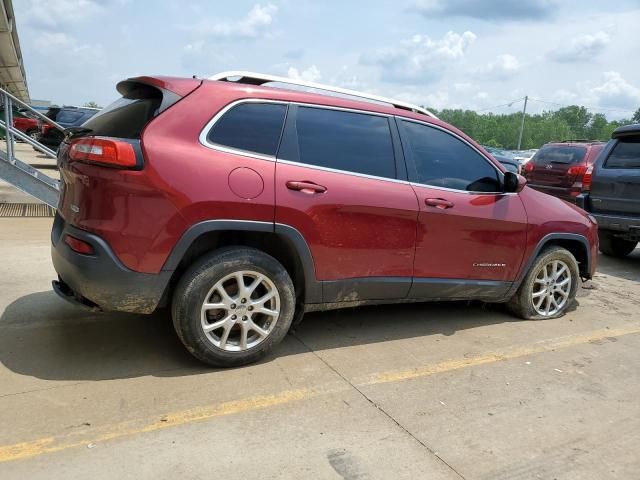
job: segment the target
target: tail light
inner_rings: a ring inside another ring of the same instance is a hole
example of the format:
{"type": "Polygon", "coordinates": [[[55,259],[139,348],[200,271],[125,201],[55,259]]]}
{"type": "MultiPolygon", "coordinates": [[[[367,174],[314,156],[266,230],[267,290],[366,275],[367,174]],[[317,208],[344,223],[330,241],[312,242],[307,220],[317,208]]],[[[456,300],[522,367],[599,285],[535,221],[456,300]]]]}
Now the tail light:
{"type": "Polygon", "coordinates": [[[587,169],[587,165],[576,165],[578,166],[574,166],[570,167],[567,171],[568,176],[582,176],[586,173],[587,169]]]}
{"type": "Polygon", "coordinates": [[[591,165],[587,167],[583,177],[582,184],[582,191],[587,192],[591,191],[590,190],[592,185],[593,165],[591,165]]]}
{"type": "Polygon", "coordinates": [[[525,173],[529,173],[534,170],[534,166],[533,163],[529,162],[525,164],[524,171],[525,173]]]}
{"type": "Polygon", "coordinates": [[[70,147],[69,152],[69,158],[74,161],[99,164],[107,166],[123,168],[130,168],[136,166],[136,156],[132,145],[126,142],[111,139],[96,137],[86,137],[73,142],[70,147]]]}

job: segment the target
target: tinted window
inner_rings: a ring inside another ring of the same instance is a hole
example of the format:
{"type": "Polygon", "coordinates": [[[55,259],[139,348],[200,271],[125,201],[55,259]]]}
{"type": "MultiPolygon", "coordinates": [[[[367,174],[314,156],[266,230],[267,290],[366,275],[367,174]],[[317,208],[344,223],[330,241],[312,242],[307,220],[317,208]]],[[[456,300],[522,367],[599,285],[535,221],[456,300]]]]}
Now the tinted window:
{"type": "Polygon", "coordinates": [[[640,138],[631,138],[627,139],[620,139],[614,148],[612,152],[606,161],[605,168],[614,168],[629,169],[640,168],[640,138]]]}
{"type": "Polygon", "coordinates": [[[453,136],[441,130],[412,122],[402,121],[403,129],[403,140],[407,141],[410,154],[416,167],[417,182],[422,184],[461,190],[481,192],[495,192],[502,191],[497,170],[480,154],[464,142],[453,136]]]}
{"type": "Polygon", "coordinates": [[[297,111],[296,123],[300,162],[313,165],[382,177],[395,178],[395,162],[392,142],[388,119],[380,116],[317,108],[299,107],[297,111]]]}
{"type": "Polygon", "coordinates": [[[275,156],[277,151],[285,115],[286,105],[266,103],[244,103],[231,108],[217,121],[209,132],[207,138],[209,142],[228,147],[266,155],[275,156]]]}
{"type": "Polygon", "coordinates": [[[56,117],[56,121],[59,123],[66,123],[70,124],[75,122],[79,120],[85,116],[85,112],[78,110],[61,110],[56,117]]]}
{"type": "Polygon", "coordinates": [[[162,99],[161,93],[154,89],[148,89],[148,94],[142,98],[130,98],[122,97],[109,105],[91,117],[90,121],[82,126],[93,129],[92,134],[96,135],[123,138],[128,138],[135,139],[140,137],[140,134],[148,122],[154,117],[162,99]]]}
{"type": "Polygon", "coordinates": [[[535,154],[531,161],[536,165],[559,164],[575,164],[580,163],[584,160],[586,152],[586,147],[568,146],[544,146],[535,154]]]}

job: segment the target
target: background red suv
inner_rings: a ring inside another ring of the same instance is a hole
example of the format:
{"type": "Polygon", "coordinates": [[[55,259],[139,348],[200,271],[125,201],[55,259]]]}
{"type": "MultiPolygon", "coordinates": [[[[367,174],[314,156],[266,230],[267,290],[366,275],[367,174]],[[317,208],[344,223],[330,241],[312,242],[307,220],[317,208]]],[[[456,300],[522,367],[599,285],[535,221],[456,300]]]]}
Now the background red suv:
{"type": "Polygon", "coordinates": [[[57,153],[64,185],[52,233],[52,258],[59,277],[53,286],[62,297],[92,308],[147,313],[170,304],[177,333],[192,355],[213,365],[238,365],[256,360],[284,337],[289,327],[307,311],[367,304],[426,300],[480,300],[506,303],[521,318],[551,318],[562,315],[572,303],[581,277],[590,278],[596,268],[597,226],[584,211],[524,186],[524,179],[508,171],[462,132],[424,113],[398,107],[260,85],[255,78],[226,81],[142,77],[119,82],[118,91],[124,96],[68,135],[57,153]]]}
{"type": "Polygon", "coordinates": [[[525,166],[524,173],[530,187],[574,203],[576,202],[576,197],[582,192],[584,175],[588,168],[593,164],[604,147],[606,143],[598,141],[590,141],[568,140],[569,141],[549,143],[540,148],[532,158],[525,166]]]}

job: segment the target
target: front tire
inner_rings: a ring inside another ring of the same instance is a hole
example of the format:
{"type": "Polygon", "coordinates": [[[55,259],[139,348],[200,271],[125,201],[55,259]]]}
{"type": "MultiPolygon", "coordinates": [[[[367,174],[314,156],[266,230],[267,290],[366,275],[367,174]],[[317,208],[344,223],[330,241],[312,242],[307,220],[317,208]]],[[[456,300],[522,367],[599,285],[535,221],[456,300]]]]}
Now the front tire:
{"type": "Polygon", "coordinates": [[[179,338],[192,355],[201,361],[216,367],[234,367],[254,362],[261,358],[283,339],[290,327],[295,311],[295,296],[293,284],[287,272],[281,264],[272,257],[256,249],[244,247],[230,247],[218,250],[201,258],[183,274],[173,294],[172,307],[173,323],[179,338]]]}
{"type": "Polygon", "coordinates": [[[566,249],[559,247],[551,247],[543,251],[536,259],[523,280],[517,292],[508,302],[508,308],[517,316],[524,319],[549,319],[563,316],[574,302],[580,280],[578,264],[574,256],[566,249]]]}
{"type": "Polygon", "coordinates": [[[638,242],[623,239],[615,236],[608,232],[598,231],[599,238],[600,250],[603,254],[619,258],[627,257],[636,247],[638,242]]]}

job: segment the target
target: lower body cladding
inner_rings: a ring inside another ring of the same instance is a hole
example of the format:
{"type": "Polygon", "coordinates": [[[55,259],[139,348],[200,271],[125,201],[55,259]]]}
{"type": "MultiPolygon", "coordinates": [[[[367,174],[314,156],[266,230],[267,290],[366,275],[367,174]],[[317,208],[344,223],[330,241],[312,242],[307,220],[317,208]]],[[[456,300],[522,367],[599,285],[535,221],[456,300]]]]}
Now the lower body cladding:
{"type": "Polygon", "coordinates": [[[104,240],[97,236],[66,224],[58,213],[55,219],[52,231],[52,259],[54,267],[60,279],[54,282],[54,289],[58,295],[71,302],[95,309],[141,313],[152,313],[159,304],[172,273],[163,271],[158,274],[148,274],[132,271],[121,263],[104,240]],[[66,234],[91,245],[93,253],[89,255],[76,252],[63,240],[66,234]]]}
{"type": "MultiPolygon", "coordinates": [[[[75,304],[96,310],[117,311],[149,314],[164,303],[174,270],[163,270],[157,274],[140,273],[129,269],[123,265],[105,241],[98,236],[71,226],[58,214],[55,219],[52,231],[52,260],[59,279],[53,282],[54,289],[59,296],[75,304]],[[93,251],[90,255],[76,252],[64,241],[66,234],[90,245],[93,251]]],[[[315,282],[314,288],[321,291],[321,302],[306,301],[305,311],[325,310],[371,304],[451,300],[481,300],[491,302],[506,301],[513,282],[455,279],[413,279],[409,277],[372,277],[329,281],[315,282]]]]}

